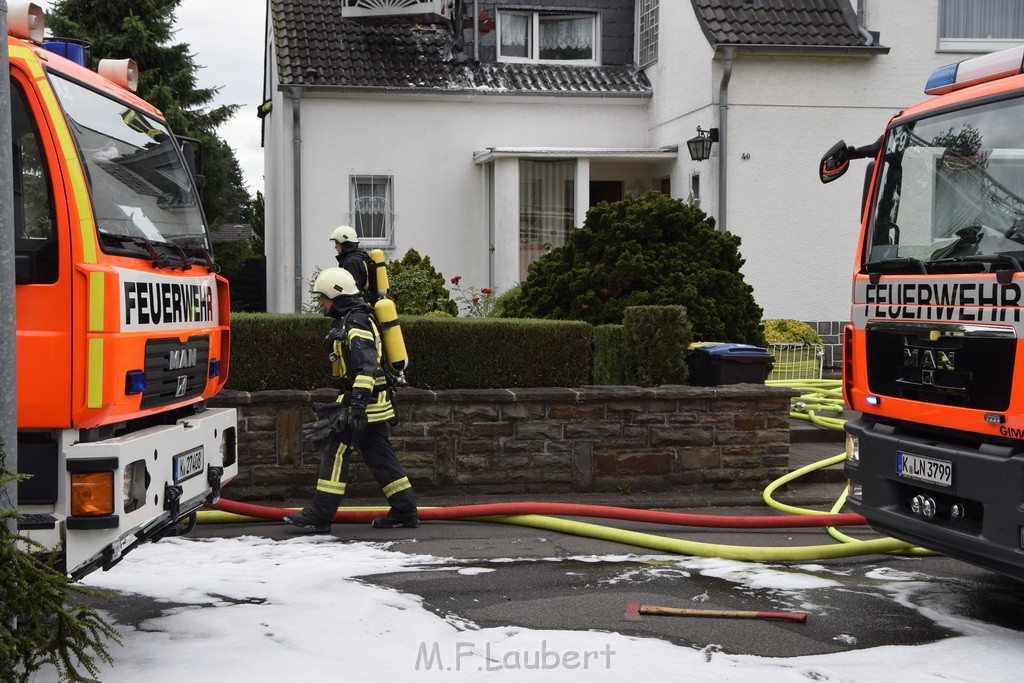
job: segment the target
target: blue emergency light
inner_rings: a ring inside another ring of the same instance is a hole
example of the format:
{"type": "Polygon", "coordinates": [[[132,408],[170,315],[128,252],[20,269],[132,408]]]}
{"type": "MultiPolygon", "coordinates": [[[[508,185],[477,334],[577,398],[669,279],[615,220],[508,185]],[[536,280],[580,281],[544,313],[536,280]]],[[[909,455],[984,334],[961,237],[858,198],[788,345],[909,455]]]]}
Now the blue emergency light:
{"type": "Polygon", "coordinates": [[[147,381],[147,376],[144,371],[136,370],[126,372],[125,391],[126,395],[130,395],[143,393],[146,387],[147,381]]]}
{"type": "Polygon", "coordinates": [[[209,363],[209,378],[219,377],[220,372],[220,363],[219,359],[211,359],[209,363]]]}
{"type": "Polygon", "coordinates": [[[929,95],[936,95],[952,92],[970,86],[1024,73],[1024,45],[1011,48],[940,67],[933,71],[926,84],[925,93],[929,95]]]}

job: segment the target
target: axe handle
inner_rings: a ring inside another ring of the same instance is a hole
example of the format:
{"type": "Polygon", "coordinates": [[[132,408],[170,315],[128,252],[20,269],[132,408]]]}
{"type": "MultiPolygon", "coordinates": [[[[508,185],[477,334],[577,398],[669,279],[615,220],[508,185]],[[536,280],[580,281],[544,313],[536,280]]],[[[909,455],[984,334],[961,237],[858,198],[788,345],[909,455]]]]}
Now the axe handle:
{"type": "Polygon", "coordinates": [[[806,622],[807,614],[803,612],[778,612],[758,611],[678,608],[649,605],[639,605],[639,614],[703,617],[769,619],[779,619],[800,622],[806,622]]]}

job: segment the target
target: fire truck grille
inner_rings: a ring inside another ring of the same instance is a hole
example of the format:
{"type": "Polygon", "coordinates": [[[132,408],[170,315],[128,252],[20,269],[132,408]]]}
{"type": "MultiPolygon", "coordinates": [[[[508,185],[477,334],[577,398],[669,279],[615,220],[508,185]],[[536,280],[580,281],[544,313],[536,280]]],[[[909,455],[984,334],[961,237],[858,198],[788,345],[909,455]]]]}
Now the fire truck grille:
{"type": "Polygon", "coordinates": [[[146,387],[142,395],[141,408],[149,408],[178,403],[202,395],[207,383],[209,363],[209,336],[204,335],[190,337],[184,344],[175,338],[163,339],[151,339],[147,341],[145,355],[146,387]]]}
{"type": "Polygon", "coordinates": [[[869,328],[866,333],[869,390],[875,394],[928,403],[994,411],[1006,411],[1010,401],[1016,344],[1014,339],[964,336],[943,336],[933,340],[920,335],[891,329],[873,330],[869,328]]]}

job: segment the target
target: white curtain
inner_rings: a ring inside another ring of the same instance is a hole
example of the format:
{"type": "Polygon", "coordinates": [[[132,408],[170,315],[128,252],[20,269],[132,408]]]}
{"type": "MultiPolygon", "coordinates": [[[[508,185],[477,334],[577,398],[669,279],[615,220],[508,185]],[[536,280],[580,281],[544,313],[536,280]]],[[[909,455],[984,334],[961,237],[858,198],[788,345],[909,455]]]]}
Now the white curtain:
{"type": "Polygon", "coordinates": [[[530,17],[525,15],[507,14],[501,14],[501,55],[506,56],[530,57],[528,40],[530,17]]]}
{"type": "Polygon", "coordinates": [[[541,59],[580,59],[593,57],[593,19],[589,17],[563,18],[540,18],[540,35],[539,42],[541,59]]]}
{"type": "Polygon", "coordinates": [[[575,161],[541,161],[519,160],[520,188],[520,280],[526,280],[528,265],[547,252],[566,243],[574,221],[575,187],[575,161]]]}

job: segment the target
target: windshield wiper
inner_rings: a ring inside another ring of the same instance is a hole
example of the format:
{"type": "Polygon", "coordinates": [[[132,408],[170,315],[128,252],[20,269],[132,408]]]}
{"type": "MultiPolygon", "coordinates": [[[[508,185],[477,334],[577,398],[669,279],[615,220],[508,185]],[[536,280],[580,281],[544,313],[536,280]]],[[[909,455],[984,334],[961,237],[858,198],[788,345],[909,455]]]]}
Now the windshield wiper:
{"type": "Polygon", "coordinates": [[[975,254],[963,256],[946,258],[929,261],[928,264],[957,263],[974,263],[1009,266],[1008,268],[990,269],[990,272],[996,272],[997,280],[1000,284],[1009,284],[1015,272],[1024,272],[1024,268],[1017,258],[1004,254],[975,254]]]}
{"type": "Polygon", "coordinates": [[[166,254],[161,254],[156,251],[156,246],[170,247],[176,249],[181,253],[183,263],[182,270],[191,268],[183,251],[174,245],[166,242],[154,242],[143,236],[137,235],[125,235],[107,232],[101,228],[99,232],[102,239],[122,244],[131,244],[142,247],[146,252],[155,268],[173,267],[171,263],[171,257],[166,254]]]}
{"type": "Polygon", "coordinates": [[[883,273],[898,274],[927,274],[928,270],[925,262],[917,258],[905,257],[896,257],[867,262],[863,267],[869,275],[872,284],[877,285],[880,278],[883,273]]]}

